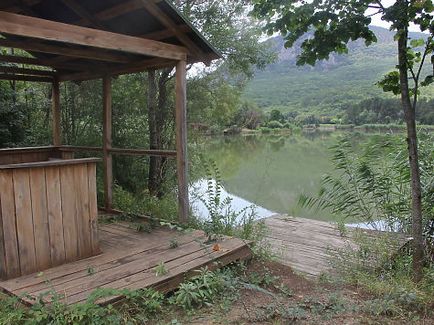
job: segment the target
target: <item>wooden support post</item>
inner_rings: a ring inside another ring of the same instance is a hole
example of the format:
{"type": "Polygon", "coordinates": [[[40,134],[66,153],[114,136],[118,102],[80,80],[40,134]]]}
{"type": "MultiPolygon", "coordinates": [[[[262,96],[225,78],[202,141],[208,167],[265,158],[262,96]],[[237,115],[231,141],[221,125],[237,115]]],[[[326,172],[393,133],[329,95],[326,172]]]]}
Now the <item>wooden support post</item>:
{"type": "Polygon", "coordinates": [[[112,209],[112,186],[113,182],[112,159],[111,149],[112,147],[112,104],[111,81],[111,77],[106,75],[103,79],[103,147],[104,179],[105,207],[108,212],[112,209]]]}
{"type": "Polygon", "coordinates": [[[176,140],[177,162],[178,193],[179,215],[179,221],[185,224],[188,220],[189,212],[188,181],[188,167],[187,144],[187,124],[186,101],[186,61],[181,61],[177,62],[176,71],[176,140]]]}
{"type": "Polygon", "coordinates": [[[61,130],[60,97],[60,86],[59,82],[56,78],[52,84],[52,137],[53,145],[56,146],[61,146],[62,143],[61,138],[61,130]]]}

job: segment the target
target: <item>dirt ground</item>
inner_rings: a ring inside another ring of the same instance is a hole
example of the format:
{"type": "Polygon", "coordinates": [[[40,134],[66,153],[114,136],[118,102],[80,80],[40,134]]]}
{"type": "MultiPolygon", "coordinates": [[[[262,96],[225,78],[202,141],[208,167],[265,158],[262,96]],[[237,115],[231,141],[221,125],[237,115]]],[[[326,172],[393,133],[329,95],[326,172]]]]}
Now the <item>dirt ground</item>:
{"type": "Polygon", "coordinates": [[[205,324],[356,324],[434,324],[434,317],[426,318],[417,314],[408,315],[389,313],[387,308],[378,308],[383,302],[375,299],[368,294],[357,288],[346,287],[335,284],[326,284],[314,279],[308,279],[295,273],[288,267],[275,262],[253,262],[248,265],[246,272],[251,278],[262,280],[261,286],[264,290],[256,288],[246,288],[230,303],[225,299],[208,308],[202,308],[190,315],[171,315],[171,320],[167,319],[163,324],[190,324],[194,325],[205,324]]]}

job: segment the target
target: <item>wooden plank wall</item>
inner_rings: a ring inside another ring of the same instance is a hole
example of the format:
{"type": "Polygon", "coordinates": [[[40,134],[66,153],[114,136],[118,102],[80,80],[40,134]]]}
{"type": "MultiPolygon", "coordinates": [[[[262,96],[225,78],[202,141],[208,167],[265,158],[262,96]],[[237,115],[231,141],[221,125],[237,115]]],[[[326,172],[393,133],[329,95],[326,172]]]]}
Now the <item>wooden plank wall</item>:
{"type": "Polygon", "coordinates": [[[62,158],[61,153],[57,148],[51,147],[45,147],[41,148],[28,148],[20,149],[22,148],[12,149],[0,149],[0,165],[13,164],[33,162],[46,161],[52,158],[62,158]]]}
{"type": "Polygon", "coordinates": [[[44,270],[54,266],[95,255],[99,253],[97,230],[96,173],[96,163],[84,163],[62,166],[53,166],[0,170],[0,278],[8,279],[44,270]]]}

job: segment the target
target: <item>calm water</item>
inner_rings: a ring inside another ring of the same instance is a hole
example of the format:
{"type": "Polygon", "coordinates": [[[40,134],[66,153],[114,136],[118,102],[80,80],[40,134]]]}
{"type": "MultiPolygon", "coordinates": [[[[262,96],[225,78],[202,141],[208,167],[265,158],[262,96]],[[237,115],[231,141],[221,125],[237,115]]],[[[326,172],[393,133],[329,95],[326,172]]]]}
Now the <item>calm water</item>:
{"type": "MultiPolygon", "coordinates": [[[[336,218],[326,211],[316,211],[299,207],[297,203],[301,193],[314,195],[318,192],[322,176],[333,171],[332,165],[330,161],[330,148],[344,134],[337,132],[315,132],[292,135],[252,135],[206,138],[203,145],[204,156],[214,161],[221,173],[224,187],[223,197],[229,196],[233,199],[232,203],[234,208],[238,210],[253,204],[257,205],[257,212],[260,217],[266,217],[276,213],[288,214],[293,216],[330,221],[336,221],[336,218]]],[[[206,181],[200,180],[194,183],[195,192],[204,197],[207,186],[206,181]]],[[[207,211],[202,203],[196,201],[195,208],[200,215],[205,216],[207,211]]]]}

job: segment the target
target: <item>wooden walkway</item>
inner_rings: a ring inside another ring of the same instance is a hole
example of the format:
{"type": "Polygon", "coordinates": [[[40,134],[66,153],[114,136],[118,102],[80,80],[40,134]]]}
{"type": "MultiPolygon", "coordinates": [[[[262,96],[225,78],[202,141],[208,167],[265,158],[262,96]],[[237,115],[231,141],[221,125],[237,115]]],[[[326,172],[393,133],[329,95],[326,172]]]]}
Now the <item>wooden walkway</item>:
{"type": "MultiPolygon", "coordinates": [[[[272,251],[277,257],[279,262],[292,268],[296,271],[301,272],[310,276],[317,276],[322,273],[331,271],[329,263],[330,252],[344,247],[348,245],[355,245],[351,239],[356,229],[347,227],[347,235],[342,237],[336,226],[330,223],[308,219],[290,217],[283,215],[277,215],[264,220],[268,228],[268,233],[266,239],[272,251]]],[[[379,232],[357,229],[357,231],[361,231],[371,236],[378,236],[379,232]]],[[[400,244],[404,244],[406,240],[405,236],[401,234],[396,234],[400,244]]]]}
{"type": "MultiPolygon", "coordinates": [[[[152,287],[163,292],[171,291],[187,278],[195,274],[194,270],[207,266],[212,269],[226,265],[237,260],[244,260],[251,257],[251,250],[243,240],[232,238],[226,238],[219,243],[219,250],[215,250],[214,244],[206,244],[204,233],[200,231],[195,231],[188,233],[171,230],[165,227],[160,227],[148,233],[132,229],[130,224],[124,223],[102,225],[99,230],[100,244],[103,253],[93,257],[52,268],[38,274],[29,275],[6,281],[0,282],[0,287],[7,293],[21,297],[26,304],[33,304],[39,296],[48,302],[54,292],[63,296],[66,304],[83,303],[96,288],[127,289],[137,289],[152,287]],[[155,267],[163,262],[168,273],[165,275],[156,275],[155,267]],[[176,240],[178,247],[174,248],[170,247],[171,240],[176,240]]],[[[97,301],[102,304],[112,303],[123,297],[116,296],[97,301]]]]}

